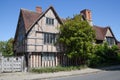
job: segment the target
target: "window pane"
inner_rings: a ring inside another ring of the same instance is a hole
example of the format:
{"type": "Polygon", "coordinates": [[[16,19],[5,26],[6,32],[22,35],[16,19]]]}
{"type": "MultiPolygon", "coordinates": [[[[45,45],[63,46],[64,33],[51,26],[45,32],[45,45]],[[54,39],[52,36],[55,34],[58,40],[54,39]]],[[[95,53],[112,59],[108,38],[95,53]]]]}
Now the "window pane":
{"type": "Polygon", "coordinates": [[[49,55],[50,54],[46,53],[46,61],[50,60],[49,59],[49,55]]]}
{"type": "Polygon", "coordinates": [[[52,53],[45,52],[47,53],[43,53],[42,56],[42,61],[54,61],[55,59],[55,54],[51,52],[52,53]]]}
{"type": "Polygon", "coordinates": [[[55,34],[53,34],[53,45],[55,42],[55,34]]]}
{"type": "Polygon", "coordinates": [[[45,54],[43,52],[42,57],[42,61],[45,61],[45,54]]]}
{"type": "Polygon", "coordinates": [[[50,45],[50,40],[51,34],[49,32],[49,43],[50,45]]]}
{"type": "Polygon", "coordinates": [[[49,60],[51,60],[51,53],[49,53],[49,60]]]}
{"type": "Polygon", "coordinates": [[[46,44],[46,33],[44,33],[44,44],[46,44]]]}
{"type": "Polygon", "coordinates": [[[54,25],[54,19],[52,19],[52,25],[54,25]]]}
{"type": "Polygon", "coordinates": [[[46,36],[47,40],[47,43],[49,43],[49,34],[45,34],[48,36],[46,36]]]}
{"type": "Polygon", "coordinates": [[[55,57],[53,52],[51,55],[52,55],[52,59],[54,62],[55,57]]]}
{"type": "Polygon", "coordinates": [[[108,46],[109,45],[113,45],[114,43],[114,38],[110,37],[107,37],[108,46]]]}
{"type": "Polygon", "coordinates": [[[48,24],[48,18],[46,18],[46,24],[48,24]]]}
{"type": "Polygon", "coordinates": [[[46,17],[46,24],[53,25],[54,25],[54,19],[46,17]]]}
{"type": "Polygon", "coordinates": [[[44,44],[54,44],[56,41],[56,34],[50,33],[44,33],[44,44]]]}
{"type": "Polygon", "coordinates": [[[52,39],[53,35],[51,33],[50,38],[50,42],[52,45],[52,39]]]}

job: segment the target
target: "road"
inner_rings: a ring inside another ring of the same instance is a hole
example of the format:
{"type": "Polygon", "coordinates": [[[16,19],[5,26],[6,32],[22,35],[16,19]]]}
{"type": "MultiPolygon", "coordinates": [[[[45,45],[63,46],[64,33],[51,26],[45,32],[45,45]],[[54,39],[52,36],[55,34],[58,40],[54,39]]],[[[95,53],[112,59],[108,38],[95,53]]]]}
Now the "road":
{"type": "Polygon", "coordinates": [[[63,72],[49,73],[38,74],[34,73],[25,72],[21,72],[5,73],[0,73],[0,80],[120,80],[120,65],[116,66],[113,66],[101,68],[95,69],[97,68],[88,68],[80,70],[72,71],[68,71],[64,72],[63,70],[63,72]],[[73,76],[70,76],[71,75],[73,76]],[[60,77],[61,76],[63,77],[60,77]]]}
{"type": "Polygon", "coordinates": [[[92,73],[80,75],[67,76],[67,77],[53,78],[49,80],[120,80],[120,69],[117,69],[115,70],[101,71],[102,72],[92,73]]]}

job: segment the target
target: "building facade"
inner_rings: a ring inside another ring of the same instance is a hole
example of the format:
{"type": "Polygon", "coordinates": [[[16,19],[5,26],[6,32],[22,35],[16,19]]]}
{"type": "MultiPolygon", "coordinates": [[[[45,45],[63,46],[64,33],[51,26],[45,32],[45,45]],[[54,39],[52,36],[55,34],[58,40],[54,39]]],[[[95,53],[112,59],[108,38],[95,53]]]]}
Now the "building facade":
{"type": "MultiPolygon", "coordinates": [[[[24,56],[25,66],[28,68],[32,68],[49,67],[54,67],[60,65],[65,65],[67,61],[68,62],[71,64],[73,63],[69,61],[69,60],[63,53],[63,47],[60,46],[60,44],[56,44],[57,39],[59,35],[59,28],[61,24],[63,24],[62,20],[60,18],[53,7],[51,5],[47,10],[43,12],[41,7],[36,7],[36,12],[23,9],[20,10],[20,13],[16,30],[14,41],[14,50],[15,56],[24,56]]],[[[113,45],[116,44],[116,40],[114,36],[110,27],[105,27],[105,28],[93,25],[92,20],[91,11],[87,9],[83,10],[79,13],[83,16],[83,20],[87,20],[96,32],[96,43],[99,44],[104,43],[102,42],[107,41],[109,45],[113,45]]]]}
{"type": "Polygon", "coordinates": [[[60,49],[57,43],[56,45],[55,45],[57,37],[58,37],[60,24],[62,24],[62,22],[61,20],[52,6],[51,6],[44,12],[43,13],[41,7],[36,7],[36,12],[31,11],[23,9],[20,10],[20,14],[16,31],[14,45],[14,52],[16,56],[25,56],[26,67],[34,68],[41,67],[53,67],[58,65],[58,59],[57,55],[60,53],[60,49]]]}

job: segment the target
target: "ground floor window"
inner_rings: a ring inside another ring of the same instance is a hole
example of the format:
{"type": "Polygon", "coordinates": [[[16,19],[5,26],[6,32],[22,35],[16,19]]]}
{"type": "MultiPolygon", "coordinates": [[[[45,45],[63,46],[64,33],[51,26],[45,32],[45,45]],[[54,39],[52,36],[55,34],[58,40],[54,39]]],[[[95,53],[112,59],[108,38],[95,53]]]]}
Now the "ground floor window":
{"type": "Polygon", "coordinates": [[[54,61],[55,59],[55,53],[45,52],[47,53],[43,53],[42,56],[42,61],[54,61]]]}

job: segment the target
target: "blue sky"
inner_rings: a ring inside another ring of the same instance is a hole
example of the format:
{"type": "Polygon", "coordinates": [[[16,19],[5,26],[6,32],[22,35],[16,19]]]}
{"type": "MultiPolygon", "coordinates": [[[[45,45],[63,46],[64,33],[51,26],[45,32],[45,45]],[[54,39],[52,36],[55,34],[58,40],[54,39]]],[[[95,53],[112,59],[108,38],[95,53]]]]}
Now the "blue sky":
{"type": "Polygon", "coordinates": [[[106,27],[104,26],[110,26],[116,38],[120,41],[120,0],[1,0],[0,5],[0,41],[7,40],[12,37],[14,37],[16,28],[17,26],[18,19],[20,10],[20,8],[24,8],[26,9],[35,11],[35,7],[37,6],[41,6],[44,12],[48,7],[52,5],[53,6],[60,17],[65,18],[69,16],[69,17],[73,17],[74,14],[79,14],[81,10],[86,9],[90,9],[92,12],[92,16],[93,24],[100,26],[106,27]]]}

